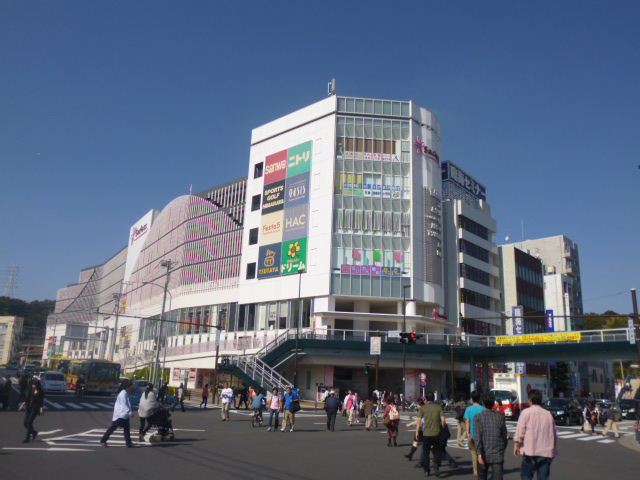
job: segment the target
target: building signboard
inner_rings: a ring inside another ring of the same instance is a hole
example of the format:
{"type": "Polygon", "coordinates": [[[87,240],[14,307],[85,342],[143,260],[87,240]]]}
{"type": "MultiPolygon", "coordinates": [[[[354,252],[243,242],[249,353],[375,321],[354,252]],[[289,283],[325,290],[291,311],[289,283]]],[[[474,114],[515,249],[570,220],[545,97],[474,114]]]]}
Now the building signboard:
{"type": "Polygon", "coordinates": [[[300,205],[290,208],[286,208],[284,214],[284,229],[283,240],[292,240],[306,236],[308,229],[308,205],[300,205]]]}
{"type": "Polygon", "coordinates": [[[262,215],[268,214],[273,212],[283,210],[285,203],[285,180],[281,180],[264,186],[262,201],[262,215]]]}
{"type": "Polygon", "coordinates": [[[310,174],[313,154],[313,141],[307,141],[266,157],[261,216],[262,215],[257,278],[261,279],[284,275],[297,274],[301,268],[306,271],[308,234],[310,174]]]}
{"type": "Polygon", "coordinates": [[[259,249],[259,256],[257,270],[257,276],[259,279],[264,278],[268,278],[280,275],[280,259],[281,252],[280,247],[281,243],[276,243],[272,245],[261,246],[259,249]]]}
{"type": "Polygon", "coordinates": [[[449,181],[454,183],[477,199],[486,200],[486,188],[472,177],[450,161],[447,161],[442,163],[442,181],[449,181]]]}
{"type": "Polygon", "coordinates": [[[579,342],[581,339],[581,332],[577,331],[573,332],[561,332],[536,334],[496,336],[496,345],[502,345],[530,344],[547,343],[572,342],[579,342]]]}
{"type": "Polygon", "coordinates": [[[555,332],[554,317],[554,311],[552,310],[547,310],[545,311],[546,317],[546,331],[549,332],[555,332]]]}
{"type": "Polygon", "coordinates": [[[288,161],[286,174],[287,178],[293,177],[301,174],[310,172],[312,157],[312,141],[307,141],[307,142],[300,144],[288,149],[288,161]]]}
{"type": "Polygon", "coordinates": [[[286,187],[285,202],[287,208],[299,205],[307,205],[309,201],[309,173],[291,177],[286,179],[286,187]]]}
{"type": "Polygon", "coordinates": [[[298,274],[300,270],[306,270],[307,260],[307,238],[306,237],[298,239],[282,242],[281,259],[281,275],[287,275],[298,274]]]}
{"type": "Polygon", "coordinates": [[[266,157],[265,163],[264,184],[267,185],[279,181],[285,180],[287,168],[287,150],[283,150],[266,157]]]}
{"type": "Polygon", "coordinates": [[[276,243],[281,242],[283,237],[284,221],[284,211],[279,211],[262,216],[261,231],[261,244],[266,245],[270,245],[276,243]]]}
{"type": "Polygon", "coordinates": [[[381,355],[381,337],[377,336],[371,336],[370,339],[370,355],[381,355]]]}

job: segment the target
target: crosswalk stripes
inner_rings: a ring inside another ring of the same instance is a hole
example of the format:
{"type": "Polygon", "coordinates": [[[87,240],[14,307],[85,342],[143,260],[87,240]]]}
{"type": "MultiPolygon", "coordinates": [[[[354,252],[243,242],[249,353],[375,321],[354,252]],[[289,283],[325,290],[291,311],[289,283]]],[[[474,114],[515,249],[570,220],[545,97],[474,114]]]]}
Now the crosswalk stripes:
{"type": "Polygon", "coordinates": [[[66,405],[74,409],[82,409],[82,406],[72,402],[66,402],[66,405]]]}
{"type": "Polygon", "coordinates": [[[44,401],[48,406],[59,409],[64,409],[65,407],[59,403],[51,401],[47,399],[44,400],[44,401]]]}
{"type": "Polygon", "coordinates": [[[80,405],[91,409],[95,409],[100,408],[96,405],[91,403],[85,403],[81,402],[80,405]]]}
{"type": "Polygon", "coordinates": [[[107,408],[108,409],[113,408],[113,404],[99,403],[97,403],[95,404],[103,408],[107,408]]]}

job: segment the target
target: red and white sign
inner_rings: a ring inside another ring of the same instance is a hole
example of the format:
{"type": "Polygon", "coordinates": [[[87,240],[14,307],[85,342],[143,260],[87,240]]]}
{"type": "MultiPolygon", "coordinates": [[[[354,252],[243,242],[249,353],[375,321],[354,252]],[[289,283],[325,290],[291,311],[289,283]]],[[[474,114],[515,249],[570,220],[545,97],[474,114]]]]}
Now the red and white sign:
{"type": "Polygon", "coordinates": [[[287,164],[287,150],[283,150],[266,157],[264,173],[264,183],[265,185],[273,183],[277,181],[283,180],[286,178],[287,164]]]}

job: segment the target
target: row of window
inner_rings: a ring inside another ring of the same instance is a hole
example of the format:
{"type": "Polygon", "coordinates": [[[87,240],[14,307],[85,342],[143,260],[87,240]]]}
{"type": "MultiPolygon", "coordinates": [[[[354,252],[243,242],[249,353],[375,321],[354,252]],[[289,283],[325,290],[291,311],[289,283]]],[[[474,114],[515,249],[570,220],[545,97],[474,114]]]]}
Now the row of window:
{"type": "Polygon", "coordinates": [[[474,221],[463,215],[458,215],[458,223],[459,227],[485,240],[489,241],[489,232],[488,228],[474,221]]]}
{"type": "Polygon", "coordinates": [[[459,268],[460,270],[460,276],[481,284],[488,286],[491,286],[491,278],[490,274],[482,270],[476,268],[472,266],[464,264],[460,264],[459,268]]]}
{"type": "Polygon", "coordinates": [[[460,239],[459,244],[460,251],[484,262],[489,264],[490,253],[489,251],[469,241],[464,239],[460,239]]]}
{"type": "Polygon", "coordinates": [[[334,231],[337,233],[348,233],[353,232],[369,234],[383,234],[409,236],[409,231],[407,227],[410,223],[410,214],[408,213],[381,211],[342,209],[336,209],[334,216],[334,231]]]}
{"type": "Polygon", "coordinates": [[[518,292],[518,300],[519,304],[523,306],[526,310],[530,310],[538,312],[544,312],[545,309],[544,300],[541,298],[536,297],[523,292],[518,292]]]}
{"type": "Polygon", "coordinates": [[[410,117],[410,102],[402,101],[379,100],[360,98],[342,97],[338,97],[338,112],[380,115],[410,117]]]}
{"type": "Polygon", "coordinates": [[[543,285],[543,279],[542,272],[533,270],[519,263],[516,267],[516,277],[534,285],[543,285]]]}
{"type": "Polygon", "coordinates": [[[410,140],[410,122],[401,120],[392,120],[372,118],[346,117],[338,116],[336,126],[336,137],[384,140],[403,140],[407,141],[410,140]]]}
{"type": "Polygon", "coordinates": [[[476,292],[466,289],[462,288],[460,291],[460,302],[472,305],[481,308],[488,310],[492,310],[492,300],[489,296],[476,292]]]}

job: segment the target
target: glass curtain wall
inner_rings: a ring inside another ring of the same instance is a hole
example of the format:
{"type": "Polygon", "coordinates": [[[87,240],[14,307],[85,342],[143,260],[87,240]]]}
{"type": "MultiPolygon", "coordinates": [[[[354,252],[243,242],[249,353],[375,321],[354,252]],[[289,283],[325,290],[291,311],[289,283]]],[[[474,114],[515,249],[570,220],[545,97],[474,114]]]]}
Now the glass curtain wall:
{"type": "MultiPolygon", "coordinates": [[[[342,116],[338,115],[337,122],[334,227],[333,251],[332,255],[334,272],[340,272],[333,275],[332,290],[334,294],[363,296],[402,297],[402,277],[410,276],[411,260],[410,244],[411,154],[410,125],[409,120],[342,116]]],[[[389,103],[392,113],[395,103],[401,112],[405,102],[380,102],[382,110],[389,103]]],[[[359,99],[346,99],[345,109],[349,111],[349,101],[354,100],[353,108],[359,112],[359,99]]],[[[367,99],[363,99],[363,107],[367,111],[367,99]]],[[[374,109],[377,101],[371,100],[374,109]]]]}

